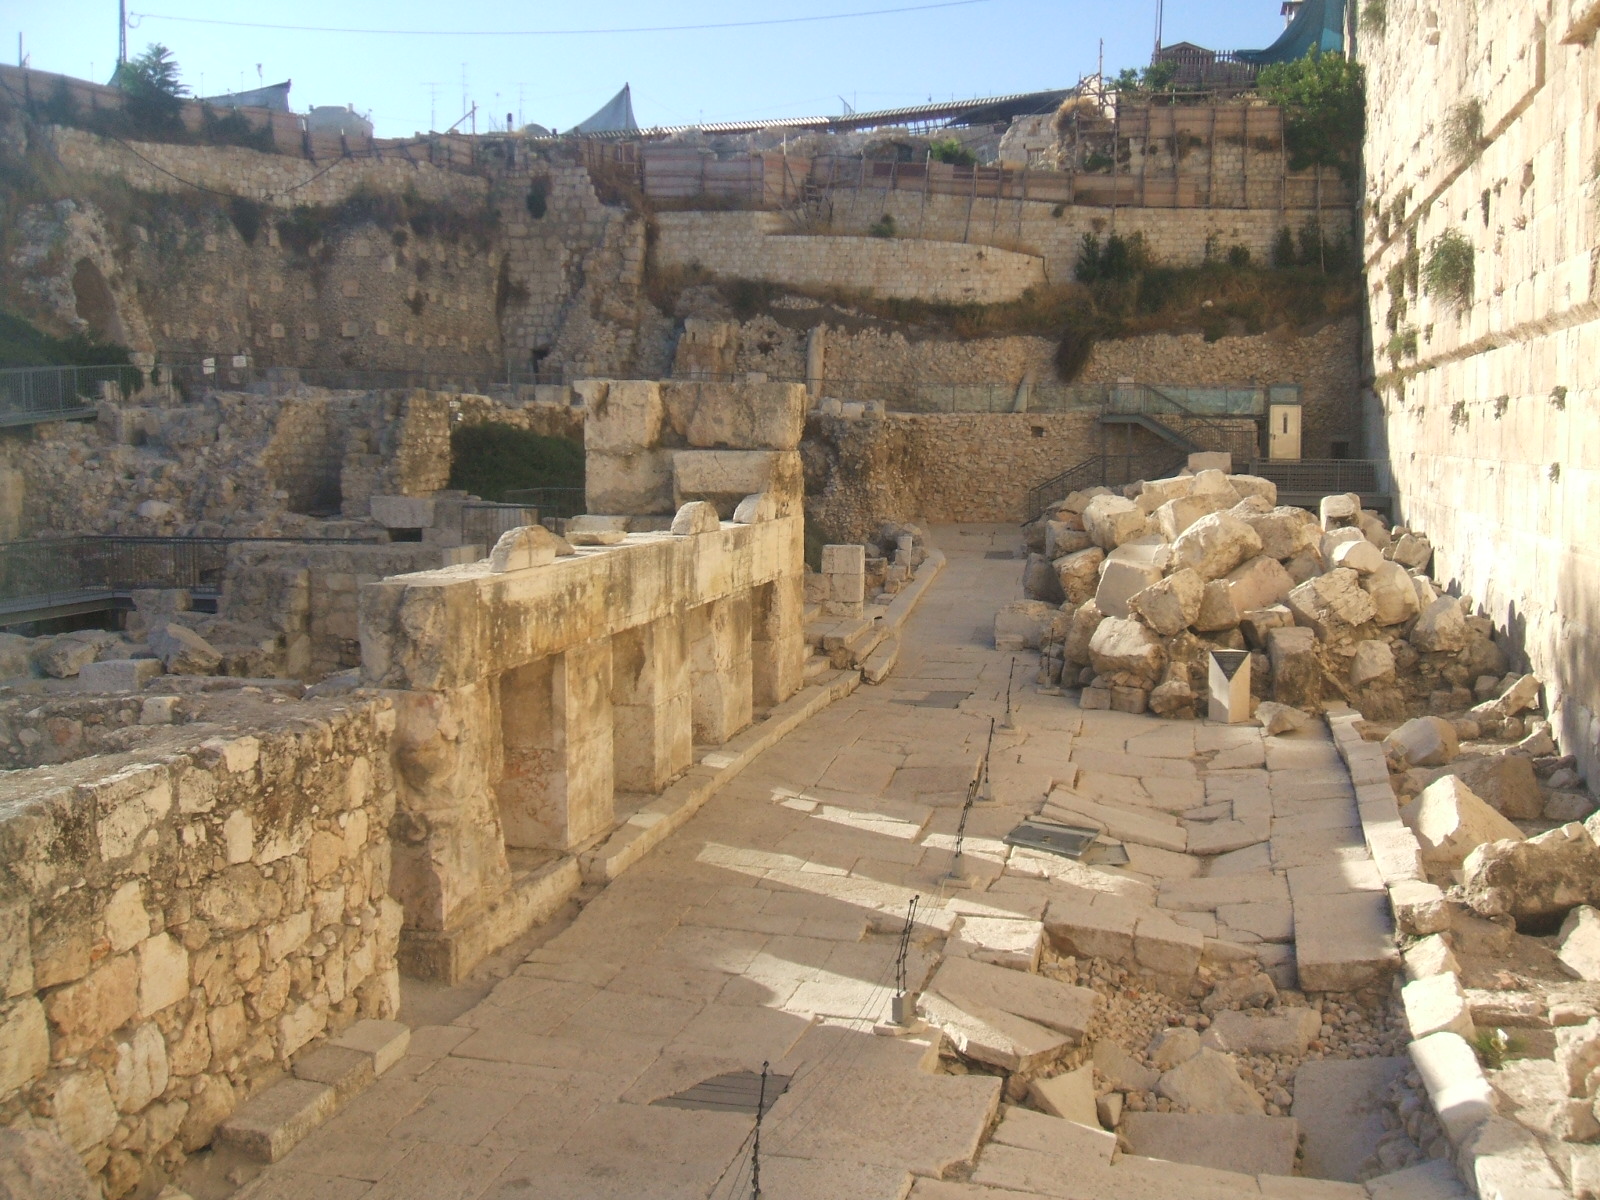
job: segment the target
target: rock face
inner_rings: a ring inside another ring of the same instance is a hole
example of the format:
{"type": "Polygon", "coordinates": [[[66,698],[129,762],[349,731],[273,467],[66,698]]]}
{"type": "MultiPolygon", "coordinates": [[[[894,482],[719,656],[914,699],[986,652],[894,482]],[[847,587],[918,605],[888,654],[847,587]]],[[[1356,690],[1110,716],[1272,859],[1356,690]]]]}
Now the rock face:
{"type": "Polygon", "coordinates": [[[1579,904],[1594,903],[1600,890],[1600,850],[1581,824],[1572,823],[1526,840],[1491,841],[1470,852],[1462,866],[1465,900],[1474,911],[1486,916],[1510,915],[1519,922],[1541,923],[1562,916],[1579,904]]]}
{"type": "Polygon", "coordinates": [[[212,645],[199,635],[181,625],[170,624],[151,633],[149,641],[151,649],[161,660],[168,673],[183,675],[213,675],[221,665],[222,655],[212,645]]]}
{"type": "Polygon", "coordinates": [[[1446,776],[1432,783],[1410,804],[1401,811],[1402,818],[1415,834],[1421,846],[1424,862],[1431,867],[1450,869],[1460,866],[1474,850],[1487,842],[1521,839],[1522,833],[1504,817],[1479,798],[1457,777],[1446,776]]]}

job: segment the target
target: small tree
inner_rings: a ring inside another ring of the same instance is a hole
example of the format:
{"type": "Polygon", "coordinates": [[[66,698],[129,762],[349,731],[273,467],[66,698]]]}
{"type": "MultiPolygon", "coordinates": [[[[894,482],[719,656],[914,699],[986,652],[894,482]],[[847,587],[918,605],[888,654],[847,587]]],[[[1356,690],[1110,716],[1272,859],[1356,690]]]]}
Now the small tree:
{"type": "Polygon", "coordinates": [[[955,165],[968,166],[975,165],[977,160],[976,155],[955,137],[931,141],[929,148],[929,153],[933,161],[955,165]]]}
{"type": "Polygon", "coordinates": [[[119,64],[112,83],[124,93],[126,112],[132,125],[147,129],[170,128],[179,124],[183,96],[189,95],[189,89],[179,81],[179,68],[170,50],[160,43],[152,43],[139,57],[119,64]]]}
{"type": "Polygon", "coordinates": [[[1257,83],[1261,95],[1282,107],[1290,169],[1299,170],[1318,165],[1334,166],[1347,181],[1355,177],[1364,127],[1364,88],[1362,68],[1339,53],[1314,52],[1290,63],[1271,64],[1261,70],[1257,83]]]}

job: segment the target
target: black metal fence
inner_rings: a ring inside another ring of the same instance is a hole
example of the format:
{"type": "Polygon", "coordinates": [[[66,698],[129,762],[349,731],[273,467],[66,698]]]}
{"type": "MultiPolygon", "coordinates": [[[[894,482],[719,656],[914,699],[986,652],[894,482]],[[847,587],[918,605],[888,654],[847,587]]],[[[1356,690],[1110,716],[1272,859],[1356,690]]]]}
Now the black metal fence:
{"type": "Polygon", "coordinates": [[[330,389],[371,391],[422,389],[441,392],[490,395],[508,392],[520,386],[567,383],[562,373],[515,370],[489,372],[441,369],[384,368],[301,368],[261,367],[248,363],[236,365],[233,358],[221,355],[210,362],[166,364],[162,367],[187,395],[201,389],[248,390],[260,387],[288,389],[298,385],[330,389]]]}
{"type": "Polygon", "coordinates": [[[97,399],[106,385],[111,385],[121,397],[130,396],[144,385],[145,375],[139,368],[126,365],[61,366],[0,369],[0,426],[14,426],[52,420],[77,419],[95,416],[97,399]]]}
{"type": "Polygon", "coordinates": [[[141,589],[187,589],[203,597],[220,595],[230,546],[243,542],[275,542],[356,544],[363,539],[140,537],[139,536],[85,536],[0,542],[0,611],[34,610],[67,605],[98,597],[111,598],[141,589]]]}
{"type": "Polygon", "coordinates": [[[1052,504],[1067,497],[1071,492],[1097,486],[1120,487],[1137,480],[1161,478],[1173,474],[1183,466],[1187,457],[1184,453],[1155,452],[1136,454],[1098,454],[1090,457],[1064,472],[1031,488],[1027,495],[1026,513],[1028,522],[1037,519],[1052,504]]]}
{"type": "Polygon", "coordinates": [[[539,524],[541,515],[538,509],[518,504],[504,504],[471,502],[463,505],[461,510],[462,544],[482,544],[486,549],[493,547],[501,535],[513,529],[539,524]]]}
{"type": "Polygon", "coordinates": [[[586,492],[584,488],[546,487],[547,488],[508,489],[503,494],[504,502],[538,510],[540,520],[551,518],[569,518],[585,514],[586,508],[586,492]]]}
{"type": "Polygon", "coordinates": [[[1325,495],[1342,493],[1377,494],[1388,490],[1381,463],[1377,460],[1350,459],[1300,460],[1274,460],[1254,459],[1250,465],[1251,473],[1270,480],[1284,493],[1325,495]]]}

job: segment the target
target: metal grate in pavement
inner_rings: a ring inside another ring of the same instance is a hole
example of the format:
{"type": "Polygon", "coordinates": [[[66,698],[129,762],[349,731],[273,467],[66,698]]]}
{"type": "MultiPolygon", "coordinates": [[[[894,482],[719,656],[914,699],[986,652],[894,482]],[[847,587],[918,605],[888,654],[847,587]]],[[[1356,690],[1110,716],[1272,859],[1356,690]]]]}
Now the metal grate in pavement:
{"type": "Polygon", "coordinates": [[[999,551],[990,551],[985,553],[984,558],[991,560],[1013,560],[1016,556],[1013,551],[1007,550],[1001,550],[999,551]]]}
{"type": "MultiPolygon", "coordinates": [[[[674,1095],[653,1100],[652,1105],[680,1108],[745,1113],[756,1116],[762,1093],[762,1077],[759,1072],[743,1071],[715,1076],[674,1095]]],[[[792,1076],[768,1073],[765,1082],[765,1111],[769,1111],[776,1100],[786,1090],[792,1076]]]]}

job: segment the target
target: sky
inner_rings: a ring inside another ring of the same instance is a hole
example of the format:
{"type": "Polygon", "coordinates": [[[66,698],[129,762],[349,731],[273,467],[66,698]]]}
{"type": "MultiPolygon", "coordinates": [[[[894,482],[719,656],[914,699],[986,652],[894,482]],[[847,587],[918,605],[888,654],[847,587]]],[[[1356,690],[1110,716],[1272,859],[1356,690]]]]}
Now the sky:
{"type": "MultiPolygon", "coordinates": [[[[245,5],[215,0],[128,0],[130,57],[154,41],[172,48],[185,84],[201,95],[292,79],[292,107],[354,104],[388,138],[452,126],[476,101],[478,130],[535,122],[561,130],[586,118],[628,82],[641,126],[842,113],[845,103],[858,110],[1070,86],[1095,69],[1102,39],[1107,71],[1148,63],[1155,36],[1156,0],[784,0],[609,0],[605,5],[472,0],[443,5],[415,0],[349,0],[338,6],[304,0],[245,5]],[[617,32],[631,28],[787,21],[718,29],[617,32]],[[282,29],[206,24],[178,17],[297,27],[282,29]],[[331,29],[412,31],[400,34],[335,32],[331,29]],[[867,13],[846,19],[794,20],[867,13]]],[[[15,63],[19,33],[31,67],[104,82],[117,60],[117,0],[0,0],[0,55],[15,63]]],[[[1280,0],[1165,0],[1163,42],[1190,41],[1215,49],[1264,48],[1281,32],[1280,0]]]]}

